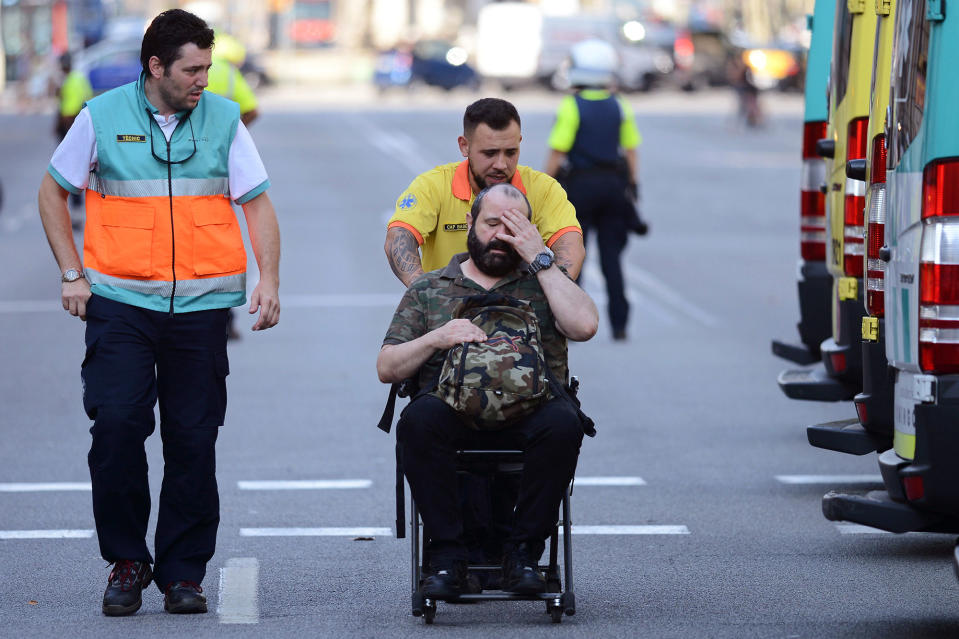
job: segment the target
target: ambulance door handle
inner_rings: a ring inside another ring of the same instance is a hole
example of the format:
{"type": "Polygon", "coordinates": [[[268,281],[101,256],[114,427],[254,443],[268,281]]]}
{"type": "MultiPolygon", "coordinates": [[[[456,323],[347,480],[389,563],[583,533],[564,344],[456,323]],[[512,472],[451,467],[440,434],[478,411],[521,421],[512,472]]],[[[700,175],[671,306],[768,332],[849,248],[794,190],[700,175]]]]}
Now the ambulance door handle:
{"type": "Polygon", "coordinates": [[[847,161],[845,168],[847,177],[859,181],[865,181],[866,177],[866,159],[852,159],[847,161]]]}
{"type": "Polygon", "coordinates": [[[816,153],[823,158],[833,158],[835,153],[835,141],[829,138],[826,138],[816,141],[816,153]]]}
{"type": "Polygon", "coordinates": [[[891,259],[891,251],[888,246],[884,245],[879,250],[878,256],[881,261],[885,262],[889,262],[891,259]]]}

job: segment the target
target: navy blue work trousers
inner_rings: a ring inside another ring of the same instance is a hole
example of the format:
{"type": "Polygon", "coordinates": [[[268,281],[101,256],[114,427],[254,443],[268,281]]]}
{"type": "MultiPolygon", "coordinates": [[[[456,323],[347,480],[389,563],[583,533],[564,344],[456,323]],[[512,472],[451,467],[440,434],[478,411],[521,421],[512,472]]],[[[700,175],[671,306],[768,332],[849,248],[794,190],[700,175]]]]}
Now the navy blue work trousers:
{"type": "Polygon", "coordinates": [[[219,517],[219,502],[215,471],[215,443],[226,412],[226,377],[229,373],[226,345],[227,309],[209,310],[172,315],[128,305],[93,294],[87,305],[86,352],[81,371],[84,407],[92,421],[92,443],[88,458],[92,484],[93,508],[101,554],[109,563],[120,559],[153,562],[145,541],[151,505],[144,441],[155,429],[154,407],[159,400],[164,466],[156,533],[154,577],[161,591],[173,581],[201,582],[214,551],[219,517]]]}
{"type": "Polygon", "coordinates": [[[585,243],[591,233],[596,233],[600,265],[605,281],[608,300],[608,315],[613,331],[625,330],[628,321],[629,305],[625,295],[625,285],[621,261],[621,255],[627,243],[629,230],[628,225],[632,204],[626,196],[627,181],[613,172],[605,173],[597,172],[571,176],[566,186],[568,199],[575,207],[577,218],[582,227],[585,243]]]}
{"type": "Polygon", "coordinates": [[[415,399],[405,408],[397,425],[403,468],[430,540],[430,553],[434,563],[468,559],[468,550],[464,542],[463,512],[456,472],[455,451],[462,449],[515,449],[525,451],[524,465],[507,548],[526,542],[537,558],[544,548],[545,540],[556,527],[558,509],[567,486],[573,477],[584,432],[577,413],[566,400],[553,399],[533,413],[511,426],[499,431],[477,431],[466,426],[453,409],[435,396],[425,394],[415,399]]]}

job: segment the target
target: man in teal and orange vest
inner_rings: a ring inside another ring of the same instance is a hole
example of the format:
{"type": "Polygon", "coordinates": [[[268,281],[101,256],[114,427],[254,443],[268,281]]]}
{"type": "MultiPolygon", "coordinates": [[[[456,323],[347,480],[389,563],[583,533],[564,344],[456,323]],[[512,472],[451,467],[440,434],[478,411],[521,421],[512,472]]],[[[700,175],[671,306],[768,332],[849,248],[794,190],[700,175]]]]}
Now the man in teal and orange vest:
{"type": "Polygon", "coordinates": [[[279,321],[278,270],[280,243],[276,214],[267,193],[269,179],[235,103],[205,91],[214,38],[213,30],[193,14],[175,9],[157,15],[143,36],[140,79],[88,101],[52,157],[39,192],[40,216],[61,273],[63,308],[86,321],[86,354],[81,368],[84,408],[94,422],[89,457],[95,522],[101,553],[113,566],[103,598],[102,613],[112,616],[132,614],[140,608],[143,588],[153,580],[164,594],[164,608],[171,613],[207,612],[200,585],[215,547],[219,508],[215,471],[215,444],[226,410],[226,320],[229,308],[246,303],[246,256],[240,227],[230,199],[243,207],[261,277],[251,295],[249,313],[260,312],[252,330],[269,329],[279,321]],[[164,464],[153,560],[145,539],[151,505],[144,442],[154,430],[154,405],[159,401],[164,464]],[[73,240],[66,202],[68,194],[86,190],[86,225],[82,266],[73,240]]]}

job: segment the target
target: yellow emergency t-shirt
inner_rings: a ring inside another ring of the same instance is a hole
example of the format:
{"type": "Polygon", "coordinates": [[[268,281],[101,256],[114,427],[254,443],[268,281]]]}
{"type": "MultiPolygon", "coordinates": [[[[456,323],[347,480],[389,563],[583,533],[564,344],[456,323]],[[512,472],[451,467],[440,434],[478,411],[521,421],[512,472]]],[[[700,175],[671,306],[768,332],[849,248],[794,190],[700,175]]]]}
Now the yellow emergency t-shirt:
{"type": "Polygon", "coordinates": [[[89,80],[85,74],[77,70],[73,70],[66,77],[60,91],[60,103],[59,107],[60,115],[65,116],[76,116],[87,101],[93,98],[93,91],[89,80]]]}
{"type": "MultiPolygon", "coordinates": [[[[388,223],[388,228],[401,227],[410,231],[421,246],[423,268],[426,272],[446,267],[453,255],[467,251],[467,234],[466,215],[470,210],[474,197],[468,178],[468,162],[464,160],[437,167],[418,176],[397,199],[394,213],[388,223]]],[[[532,207],[532,221],[539,231],[546,245],[550,246],[566,232],[582,233],[574,208],[567,199],[565,191],[552,177],[526,166],[518,166],[511,183],[526,195],[532,207]]]]}

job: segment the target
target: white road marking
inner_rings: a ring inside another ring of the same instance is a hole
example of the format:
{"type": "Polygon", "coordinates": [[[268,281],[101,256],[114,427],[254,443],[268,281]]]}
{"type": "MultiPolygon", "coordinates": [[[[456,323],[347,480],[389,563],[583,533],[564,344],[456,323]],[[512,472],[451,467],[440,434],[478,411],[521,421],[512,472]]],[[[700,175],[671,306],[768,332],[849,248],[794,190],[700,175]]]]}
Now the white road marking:
{"type": "Polygon", "coordinates": [[[259,622],[258,601],[258,560],[254,558],[232,558],[227,561],[226,566],[220,569],[220,581],[219,585],[217,613],[222,624],[255,624],[259,622]]]}
{"type": "Polygon", "coordinates": [[[859,524],[843,523],[836,523],[836,527],[841,534],[893,534],[888,531],[883,530],[859,524]]]}
{"type": "Polygon", "coordinates": [[[720,322],[718,318],[677,293],[668,285],[657,278],[649,272],[632,264],[625,264],[625,277],[628,281],[636,283],[643,288],[646,292],[680,312],[699,323],[710,327],[717,326],[720,322]]]}
{"type": "Polygon", "coordinates": [[[91,538],[95,531],[91,529],[52,529],[50,530],[14,530],[0,531],[0,540],[48,539],[76,539],[91,538]]]}
{"type": "Polygon", "coordinates": [[[382,536],[387,537],[393,534],[392,529],[377,527],[325,527],[315,528],[292,527],[288,528],[240,528],[240,536],[249,537],[279,537],[306,536],[310,537],[323,536],[368,537],[382,536]]]}
{"type": "MultiPolygon", "coordinates": [[[[395,308],[402,297],[401,293],[373,293],[369,294],[286,294],[283,298],[283,307],[288,308],[357,308],[380,307],[395,308]]],[[[62,306],[55,300],[5,300],[0,302],[0,314],[10,314],[44,312],[55,312],[64,313],[62,306]]]]}
{"type": "MultiPolygon", "coordinates": [[[[640,313],[651,316],[662,323],[670,326],[678,324],[679,317],[664,306],[627,282],[627,287],[625,293],[630,305],[640,313]]],[[[604,281],[601,270],[595,257],[589,257],[584,263],[580,280],[584,288],[599,308],[605,308],[608,302],[604,281]]]]}
{"type": "Polygon", "coordinates": [[[357,128],[364,132],[369,143],[387,155],[399,161],[416,175],[436,165],[425,158],[417,141],[409,135],[401,131],[394,129],[387,130],[376,126],[371,119],[363,118],[362,124],[357,128]]]}
{"type": "Polygon", "coordinates": [[[882,483],[881,475],[875,474],[838,474],[834,475],[776,475],[776,480],[783,484],[796,485],[827,484],[867,484],[882,483]]]}
{"type": "Polygon", "coordinates": [[[21,482],[19,483],[0,483],[0,492],[42,492],[65,491],[91,491],[91,482],[21,482]]]}
{"type": "MultiPolygon", "coordinates": [[[[572,525],[572,531],[573,535],[687,535],[691,533],[685,525],[572,525]]],[[[562,535],[562,527],[559,531],[562,535]]]]}
{"type": "Polygon", "coordinates": [[[368,479],[344,479],[340,480],[267,480],[237,481],[239,490],[312,490],[335,489],[361,489],[371,487],[372,481],[368,479]]]}
{"type": "Polygon", "coordinates": [[[600,476],[590,477],[581,477],[577,476],[574,480],[574,487],[587,486],[642,486],[647,484],[641,477],[615,477],[611,476],[607,477],[600,476]]]}

